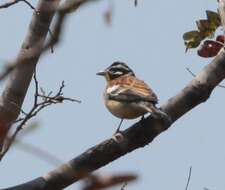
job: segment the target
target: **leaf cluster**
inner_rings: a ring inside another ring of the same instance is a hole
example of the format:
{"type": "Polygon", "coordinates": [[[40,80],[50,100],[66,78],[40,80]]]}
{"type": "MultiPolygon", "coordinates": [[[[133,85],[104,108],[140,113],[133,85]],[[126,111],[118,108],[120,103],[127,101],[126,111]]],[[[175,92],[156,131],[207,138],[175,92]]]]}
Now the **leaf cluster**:
{"type": "Polygon", "coordinates": [[[207,19],[201,19],[196,21],[197,29],[197,30],[190,31],[183,34],[183,37],[186,48],[186,51],[191,48],[197,48],[202,42],[202,44],[197,52],[199,56],[204,57],[214,57],[223,46],[224,40],[224,36],[221,35],[217,36],[216,40],[208,40],[213,38],[217,29],[221,26],[221,20],[219,14],[216,12],[208,10],[206,10],[207,19]]]}

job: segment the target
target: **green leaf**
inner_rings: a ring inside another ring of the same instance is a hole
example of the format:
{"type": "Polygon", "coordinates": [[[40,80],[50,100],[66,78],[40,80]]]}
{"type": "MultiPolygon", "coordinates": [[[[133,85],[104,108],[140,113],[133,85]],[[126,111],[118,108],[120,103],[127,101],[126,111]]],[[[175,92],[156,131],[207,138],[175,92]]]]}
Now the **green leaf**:
{"type": "Polygon", "coordinates": [[[213,37],[214,35],[214,33],[216,29],[215,25],[208,20],[199,20],[195,22],[197,23],[196,24],[198,28],[200,33],[201,33],[202,38],[209,37],[213,37]]]}
{"type": "Polygon", "coordinates": [[[210,21],[212,26],[213,24],[215,28],[218,28],[221,24],[221,20],[219,14],[217,12],[209,11],[211,10],[206,10],[207,19],[209,20],[209,23],[210,21]]]}
{"type": "Polygon", "coordinates": [[[192,31],[184,33],[183,37],[186,48],[186,52],[189,48],[194,48],[198,47],[201,42],[202,38],[203,39],[199,31],[192,31]]]}

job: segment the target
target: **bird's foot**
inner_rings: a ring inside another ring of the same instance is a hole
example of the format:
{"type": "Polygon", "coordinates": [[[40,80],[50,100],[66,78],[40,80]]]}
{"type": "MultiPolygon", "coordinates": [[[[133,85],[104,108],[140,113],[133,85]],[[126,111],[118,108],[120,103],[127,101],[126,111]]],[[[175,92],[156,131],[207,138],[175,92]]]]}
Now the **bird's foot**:
{"type": "Polygon", "coordinates": [[[120,133],[120,127],[118,127],[114,133],[114,135],[118,133],[120,133]]]}

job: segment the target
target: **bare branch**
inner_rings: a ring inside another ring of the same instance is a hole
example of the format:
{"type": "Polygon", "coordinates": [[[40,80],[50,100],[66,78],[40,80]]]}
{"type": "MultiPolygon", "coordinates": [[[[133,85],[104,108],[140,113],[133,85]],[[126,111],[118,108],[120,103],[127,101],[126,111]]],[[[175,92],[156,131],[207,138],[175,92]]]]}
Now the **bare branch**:
{"type": "MultiPolygon", "coordinates": [[[[80,103],[81,101],[75,99],[69,98],[63,96],[63,88],[65,87],[64,80],[62,83],[57,93],[53,96],[47,96],[39,93],[39,86],[38,81],[36,76],[36,72],[34,72],[34,77],[33,75],[35,86],[34,101],[33,106],[29,112],[27,113],[23,111],[22,112],[24,113],[25,117],[20,119],[16,121],[17,123],[20,122],[17,126],[15,131],[11,137],[7,139],[7,140],[0,154],[0,161],[8,151],[14,141],[19,132],[23,129],[24,125],[32,118],[37,115],[40,111],[49,106],[53,104],[56,104],[61,103],[65,101],[77,102],[80,103]],[[39,102],[39,97],[42,100],[40,101],[39,102]]],[[[43,90],[41,91],[45,93],[43,90]]],[[[19,107],[16,105],[15,103],[16,107],[19,107]]]]}
{"type": "MultiPolygon", "coordinates": [[[[106,140],[99,144],[89,149],[80,155],[43,176],[21,185],[21,189],[29,185],[33,185],[33,190],[47,190],[62,189],[81,179],[90,173],[106,165],[124,155],[134,150],[145,146],[150,143],[161,133],[169,128],[168,124],[161,120],[154,117],[150,116],[136,123],[129,128],[116,134],[111,138],[106,140]]],[[[175,96],[169,99],[165,104],[161,106],[161,109],[171,117],[172,122],[174,122],[186,113],[201,103],[205,102],[209,97],[212,91],[225,77],[225,51],[221,50],[214,60],[201,71],[189,84],[175,96]]],[[[13,190],[12,187],[6,190],[13,190]]]]}
{"type": "MultiPolygon", "coordinates": [[[[35,65],[36,65],[41,54],[49,49],[53,52],[53,46],[59,42],[62,29],[66,16],[69,13],[76,10],[81,4],[89,2],[89,0],[68,0],[63,2],[62,7],[58,8],[60,0],[54,0],[50,1],[46,0],[39,0],[37,8],[32,7],[34,10],[34,12],[28,32],[27,36],[18,55],[16,60],[8,66],[7,66],[5,71],[0,75],[0,79],[4,78],[9,74],[11,74],[7,84],[0,99],[0,150],[1,150],[7,133],[10,128],[12,123],[16,120],[20,112],[19,112],[17,108],[15,112],[15,105],[20,108],[23,102],[34,71],[35,65]],[[57,10],[58,15],[55,26],[52,33],[49,28],[49,27],[54,14],[57,10]],[[49,31],[51,37],[49,41],[44,45],[45,38],[49,31]],[[10,104],[11,100],[16,104],[10,104]]],[[[64,100],[73,100],[71,99],[65,98],[64,100]]],[[[62,99],[60,96],[58,99],[62,99]]]]}
{"type": "MultiPolygon", "coordinates": [[[[33,74],[36,65],[40,56],[42,48],[44,45],[45,38],[49,30],[49,27],[55,12],[54,10],[58,7],[60,0],[54,0],[50,1],[46,0],[39,0],[37,7],[34,12],[26,37],[24,41],[21,49],[16,59],[12,65],[7,69],[7,73],[10,73],[9,79],[7,84],[0,98],[0,150],[1,150],[5,138],[10,127],[19,115],[20,111],[19,109],[15,108],[15,103],[20,109],[23,102],[33,74]],[[54,9],[50,11],[45,10],[49,8],[54,9]],[[14,104],[11,103],[13,100],[14,104]],[[32,52],[36,52],[35,54],[32,52]]],[[[0,78],[6,76],[6,74],[2,74],[0,78]]]]}
{"type": "Polygon", "coordinates": [[[186,190],[188,190],[188,187],[190,182],[192,171],[192,167],[190,167],[188,177],[187,183],[185,189],[186,190]]]}
{"type": "MultiPolygon", "coordinates": [[[[24,58],[29,59],[35,58],[39,56],[40,54],[44,53],[50,49],[52,54],[54,51],[54,46],[60,42],[61,40],[62,30],[68,14],[72,13],[70,12],[75,12],[81,5],[85,3],[90,2],[90,0],[65,0],[59,8],[55,6],[48,6],[49,8],[48,12],[52,12],[56,11],[57,13],[56,21],[52,31],[48,28],[48,31],[50,35],[50,38],[46,43],[41,50],[39,44],[34,44],[34,47],[29,52],[24,58]]],[[[18,59],[11,63],[6,65],[5,70],[4,69],[2,73],[0,73],[0,81],[4,79],[9,74],[17,67],[18,67],[22,64],[28,63],[23,60],[18,60],[18,59]]],[[[38,9],[39,10],[37,10],[31,5],[30,7],[33,9],[37,17],[42,11],[38,9]]],[[[16,1],[14,4],[19,2],[16,1]]],[[[18,0],[21,1],[25,1],[23,0],[18,0]]],[[[48,10],[44,10],[45,12],[48,10]]],[[[96,1],[98,0],[93,0],[96,1]]]]}
{"type": "MultiPolygon", "coordinates": [[[[86,3],[96,1],[100,1],[98,0],[68,0],[64,1],[60,7],[54,6],[48,6],[49,10],[44,9],[43,11],[39,9],[35,9],[27,0],[15,0],[10,3],[6,3],[10,6],[21,1],[23,1],[27,4],[33,9],[37,16],[43,12],[54,12],[54,10],[57,14],[57,16],[55,24],[52,30],[52,32],[48,27],[49,36],[50,34],[50,38],[46,43],[41,50],[39,44],[34,44],[32,51],[29,51],[29,53],[26,58],[29,59],[35,58],[41,54],[49,50],[50,49],[52,54],[54,51],[54,46],[60,42],[61,40],[62,31],[66,19],[68,14],[72,13],[70,12],[75,12],[80,6],[86,3]]],[[[24,60],[18,60],[18,59],[13,62],[9,64],[6,65],[5,70],[1,73],[0,74],[0,81],[2,80],[9,74],[17,67],[19,67],[22,63],[24,66],[25,62],[21,62],[24,60]]],[[[6,5],[4,3],[3,7],[5,8],[6,5]]]]}
{"type": "MultiPolygon", "coordinates": [[[[186,69],[194,78],[196,75],[197,74],[194,74],[187,66],[186,69]]],[[[219,84],[216,86],[223,88],[225,88],[225,86],[219,84]]]]}
{"type": "Polygon", "coordinates": [[[36,66],[35,69],[33,77],[35,84],[35,90],[34,99],[34,103],[33,107],[36,107],[38,103],[38,96],[39,92],[38,89],[39,87],[38,82],[36,76],[36,66]]]}
{"type": "Polygon", "coordinates": [[[20,2],[23,2],[28,5],[31,9],[35,10],[34,6],[28,1],[26,0],[12,0],[9,2],[7,2],[1,5],[0,4],[0,9],[5,8],[7,8],[11,6],[20,2]]]}
{"type": "MultiPolygon", "coordinates": [[[[24,42],[20,53],[15,61],[6,67],[6,69],[0,76],[1,80],[9,74],[12,73],[8,83],[0,99],[0,118],[2,119],[0,127],[0,150],[1,150],[7,133],[12,123],[16,122],[20,122],[24,123],[19,126],[12,137],[14,139],[16,135],[22,128],[22,127],[26,122],[26,118],[33,117],[41,110],[45,107],[53,104],[65,101],[70,101],[79,102],[81,101],[70,98],[63,97],[61,93],[61,89],[58,94],[53,97],[47,96],[46,98],[45,94],[39,94],[35,93],[34,107],[39,107],[33,111],[32,109],[32,114],[27,116],[23,118],[16,119],[21,111],[21,107],[29,85],[31,78],[33,71],[34,73],[35,66],[41,53],[45,52],[50,48],[53,53],[53,46],[59,42],[60,36],[67,12],[63,9],[58,10],[58,18],[52,33],[49,27],[54,12],[58,9],[58,5],[60,0],[54,0],[50,2],[46,0],[40,0],[36,10],[31,4],[25,0],[24,2],[28,4],[34,11],[33,18],[31,22],[30,30],[24,42]],[[45,103],[37,105],[38,96],[46,99],[45,103]],[[44,40],[48,31],[51,37],[44,47],[44,40]],[[24,78],[21,80],[17,80],[22,77],[24,78]],[[43,21],[44,23],[40,23],[43,21]]],[[[75,1],[68,1],[69,3],[73,2],[73,10],[77,9],[82,3],[88,1],[79,1],[78,3],[75,1]]],[[[8,148],[4,149],[1,154],[0,159],[7,152],[9,147],[12,142],[10,141],[8,148]]],[[[34,75],[34,79],[36,83],[36,93],[38,89],[36,78],[34,75]]],[[[63,5],[68,5],[67,1],[65,1],[63,5]]],[[[9,6],[13,4],[8,4],[3,6],[9,6]]],[[[62,88],[65,86],[62,84],[62,88]]],[[[66,7],[68,10],[68,6],[66,7]]]]}
{"type": "Polygon", "coordinates": [[[2,5],[0,5],[0,8],[7,8],[13,5],[22,1],[24,0],[13,0],[10,2],[8,2],[2,5]]]}
{"type": "MultiPolygon", "coordinates": [[[[16,187],[19,189],[28,190],[31,185],[33,190],[49,190],[62,189],[77,181],[85,176],[80,174],[88,174],[106,165],[124,155],[138,148],[144,147],[151,142],[161,133],[170,127],[161,120],[150,116],[136,123],[126,130],[116,134],[112,138],[108,139],[97,145],[91,148],[75,158],[43,176],[16,187]]],[[[169,99],[165,104],[161,106],[161,109],[168,114],[173,122],[180,118],[189,111],[198,105],[206,101],[209,97],[213,90],[225,77],[225,52],[223,48],[209,65],[208,65],[197,75],[190,82],[190,83],[175,96],[169,99]]],[[[218,0],[224,4],[225,0],[218,0]]],[[[12,190],[14,187],[6,189],[8,190],[12,190]]]]}

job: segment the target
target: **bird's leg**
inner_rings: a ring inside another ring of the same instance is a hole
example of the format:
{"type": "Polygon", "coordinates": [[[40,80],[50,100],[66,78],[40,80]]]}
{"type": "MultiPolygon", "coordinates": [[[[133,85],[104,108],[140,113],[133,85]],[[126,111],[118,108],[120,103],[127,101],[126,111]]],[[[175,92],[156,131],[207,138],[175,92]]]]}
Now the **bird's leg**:
{"type": "Polygon", "coordinates": [[[117,129],[116,130],[115,134],[119,132],[120,132],[120,128],[124,119],[121,119],[121,120],[117,129]]]}

